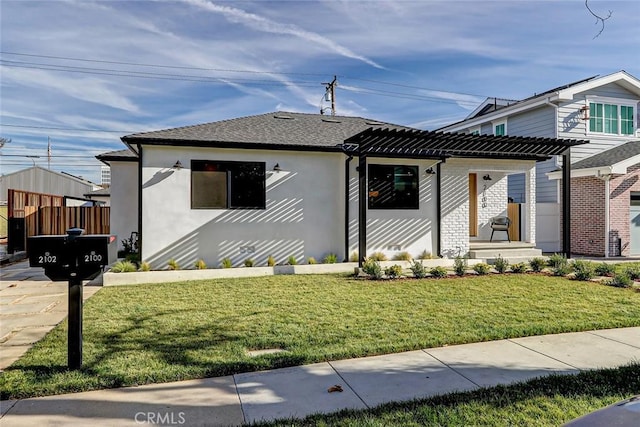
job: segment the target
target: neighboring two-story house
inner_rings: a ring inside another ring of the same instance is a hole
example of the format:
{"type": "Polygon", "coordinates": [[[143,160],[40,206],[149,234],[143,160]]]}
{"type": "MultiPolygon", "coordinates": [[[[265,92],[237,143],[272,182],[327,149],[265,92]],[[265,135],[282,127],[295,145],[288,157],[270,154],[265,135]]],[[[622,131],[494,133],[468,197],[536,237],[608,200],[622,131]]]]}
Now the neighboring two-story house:
{"type": "MultiPolygon", "coordinates": [[[[519,101],[489,98],[462,121],[443,127],[438,131],[451,132],[555,138],[570,138],[586,140],[590,143],[571,148],[571,201],[571,253],[598,256],[621,256],[640,255],[640,133],[638,129],[638,112],[640,105],[640,80],[623,70],[609,75],[593,77],[562,86],[519,101]]],[[[538,164],[536,170],[536,246],[548,252],[560,251],[561,246],[561,190],[560,155],[538,164]]],[[[514,202],[526,204],[523,175],[509,175],[508,194],[514,202]]]]}

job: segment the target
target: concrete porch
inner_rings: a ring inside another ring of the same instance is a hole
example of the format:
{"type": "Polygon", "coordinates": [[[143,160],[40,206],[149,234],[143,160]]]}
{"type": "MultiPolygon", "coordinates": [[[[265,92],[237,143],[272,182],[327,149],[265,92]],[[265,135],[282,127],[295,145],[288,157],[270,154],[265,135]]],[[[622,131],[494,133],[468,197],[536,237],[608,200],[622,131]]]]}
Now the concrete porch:
{"type": "Polygon", "coordinates": [[[526,262],[533,258],[542,256],[542,250],[535,247],[535,244],[526,242],[516,241],[499,241],[475,240],[469,242],[469,258],[485,260],[489,264],[493,264],[496,258],[500,256],[512,264],[522,262],[526,262]]]}

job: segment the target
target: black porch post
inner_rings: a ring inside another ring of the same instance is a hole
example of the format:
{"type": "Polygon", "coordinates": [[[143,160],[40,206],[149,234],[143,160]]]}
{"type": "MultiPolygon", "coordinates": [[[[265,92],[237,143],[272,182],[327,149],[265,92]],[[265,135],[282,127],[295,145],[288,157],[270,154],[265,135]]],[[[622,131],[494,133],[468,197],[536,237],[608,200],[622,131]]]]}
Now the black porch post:
{"type": "Polygon", "coordinates": [[[563,196],[563,254],[569,259],[571,255],[571,197],[570,191],[571,167],[571,161],[570,148],[568,148],[563,154],[562,182],[563,196]]]}
{"type": "Polygon", "coordinates": [[[367,240],[366,229],[366,213],[368,197],[367,192],[367,180],[366,165],[367,161],[365,155],[360,154],[358,160],[359,182],[359,196],[358,200],[359,204],[358,235],[358,266],[362,268],[367,249],[366,244],[367,240]]]}

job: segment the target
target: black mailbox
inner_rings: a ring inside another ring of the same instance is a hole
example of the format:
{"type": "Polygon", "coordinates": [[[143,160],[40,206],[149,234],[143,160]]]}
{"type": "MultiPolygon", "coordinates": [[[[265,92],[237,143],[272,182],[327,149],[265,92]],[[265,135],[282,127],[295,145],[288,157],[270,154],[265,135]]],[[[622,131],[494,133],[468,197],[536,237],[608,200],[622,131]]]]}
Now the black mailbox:
{"type": "Polygon", "coordinates": [[[28,249],[30,265],[32,267],[52,268],[62,267],[69,264],[66,248],[67,235],[52,235],[50,236],[34,236],[28,238],[28,249]]]}

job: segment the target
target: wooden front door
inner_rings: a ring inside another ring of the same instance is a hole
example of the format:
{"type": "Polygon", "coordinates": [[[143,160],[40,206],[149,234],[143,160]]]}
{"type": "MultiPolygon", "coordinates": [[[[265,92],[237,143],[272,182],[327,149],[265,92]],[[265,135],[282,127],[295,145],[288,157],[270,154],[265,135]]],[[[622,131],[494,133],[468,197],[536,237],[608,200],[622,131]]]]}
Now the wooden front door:
{"type": "Polygon", "coordinates": [[[477,235],[478,224],[477,217],[477,174],[471,172],[469,175],[469,237],[476,237],[477,235]]]}

